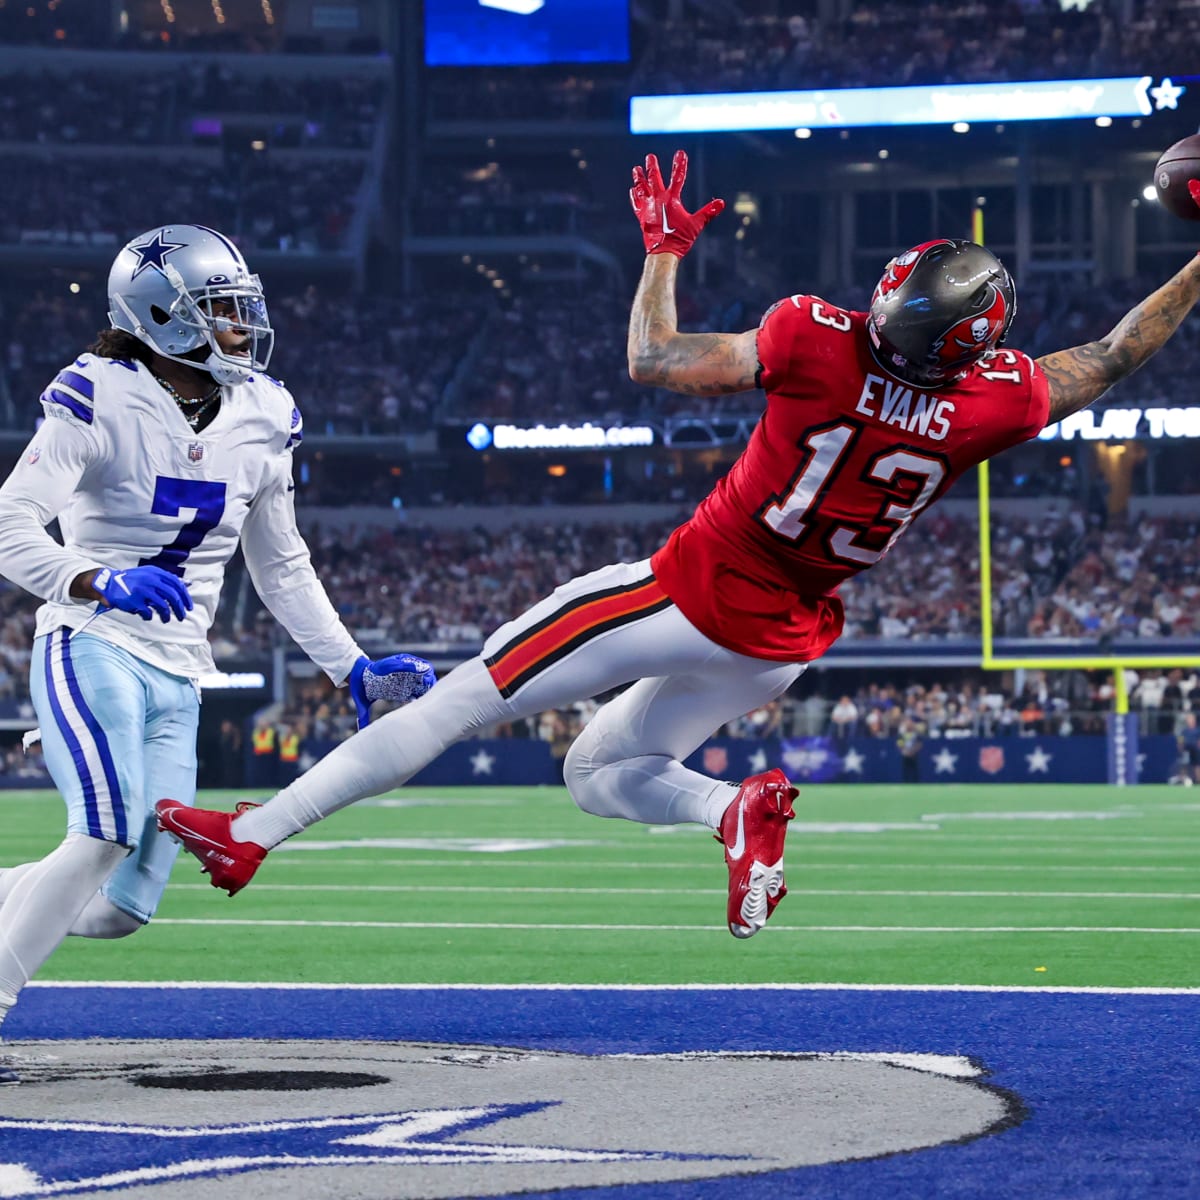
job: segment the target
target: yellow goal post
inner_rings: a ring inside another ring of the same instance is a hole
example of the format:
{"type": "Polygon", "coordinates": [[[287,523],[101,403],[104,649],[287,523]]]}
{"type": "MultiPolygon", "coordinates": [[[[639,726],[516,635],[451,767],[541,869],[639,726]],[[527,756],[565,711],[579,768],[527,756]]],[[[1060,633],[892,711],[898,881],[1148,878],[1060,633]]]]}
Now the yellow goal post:
{"type": "Polygon", "coordinates": [[[990,524],[990,490],[988,464],[985,460],[978,468],[980,588],[982,650],[981,666],[987,670],[1026,669],[1041,670],[1047,669],[1112,670],[1114,677],[1114,707],[1117,714],[1123,715],[1129,712],[1129,699],[1124,669],[1168,669],[1180,667],[1200,667],[1200,655],[1094,655],[1090,656],[1040,655],[1006,656],[995,651],[992,603],[992,570],[990,524]]]}

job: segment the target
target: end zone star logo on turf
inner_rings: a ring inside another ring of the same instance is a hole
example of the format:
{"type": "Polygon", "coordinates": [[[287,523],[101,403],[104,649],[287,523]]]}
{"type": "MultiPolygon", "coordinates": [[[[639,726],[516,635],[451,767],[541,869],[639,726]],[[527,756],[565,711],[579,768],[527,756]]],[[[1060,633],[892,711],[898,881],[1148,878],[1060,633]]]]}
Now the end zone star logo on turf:
{"type": "Polygon", "coordinates": [[[525,1116],[553,1106],[554,1102],[533,1102],[271,1122],[258,1122],[206,1127],[170,1127],[75,1121],[0,1120],[0,1138],[5,1156],[16,1154],[18,1161],[0,1162],[0,1195],[8,1199],[108,1189],[219,1174],[243,1173],[273,1167],[343,1167],[397,1163],[439,1165],[594,1163],[683,1160],[699,1156],[650,1151],[594,1150],[559,1147],[453,1140],[502,1120],[525,1116]],[[87,1163],[93,1174],[78,1174],[71,1167],[61,1173],[43,1165],[55,1162],[87,1163]]]}
{"type": "Polygon", "coordinates": [[[399,1196],[486,1198],[523,1193],[744,1176],[963,1143],[1012,1127],[1023,1118],[1020,1100],[984,1081],[985,1068],[959,1056],[912,1052],[684,1051],[672,1054],[589,1054],[489,1045],[403,1042],[95,1039],[56,1041],[53,1055],[27,1055],[10,1043],[19,1085],[0,1090],[0,1196],[10,1200],[133,1189],[185,1200],[203,1200],[215,1176],[237,1175],[236,1188],[246,1195],[354,1196],[361,1200],[395,1200],[399,1196]],[[769,1095],[771,1105],[730,1106],[729,1095],[769,1095]]]}

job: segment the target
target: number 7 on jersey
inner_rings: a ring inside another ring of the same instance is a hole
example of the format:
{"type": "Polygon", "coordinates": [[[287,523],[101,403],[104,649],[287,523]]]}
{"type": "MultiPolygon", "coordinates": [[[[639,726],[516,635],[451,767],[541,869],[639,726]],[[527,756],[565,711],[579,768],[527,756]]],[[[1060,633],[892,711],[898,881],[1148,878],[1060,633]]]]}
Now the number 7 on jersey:
{"type": "Polygon", "coordinates": [[[184,562],[208,533],[218,525],[224,513],[226,497],[226,484],[222,482],[203,481],[158,476],[150,512],[157,515],[178,517],[183,509],[195,509],[196,516],[182,527],[176,537],[157,554],[139,561],[140,566],[154,565],[180,577],[184,576],[184,562]]]}

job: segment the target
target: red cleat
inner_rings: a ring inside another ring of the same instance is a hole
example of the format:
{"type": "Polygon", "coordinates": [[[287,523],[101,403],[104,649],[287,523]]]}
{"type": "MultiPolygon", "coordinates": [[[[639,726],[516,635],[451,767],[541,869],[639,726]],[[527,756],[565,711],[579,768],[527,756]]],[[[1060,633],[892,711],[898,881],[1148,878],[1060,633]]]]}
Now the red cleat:
{"type": "Polygon", "coordinates": [[[249,883],[269,851],[255,843],[232,838],[230,827],[236,813],[191,808],[177,801],[164,798],[155,804],[158,829],[169,835],[200,861],[214,887],[225,889],[231,897],[249,883]]]}
{"type": "Polygon", "coordinates": [[[787,824],[794,816],[792,802],[799,793],[779,768],[745,779],[736,796],[723,815],[716,839],[724,844],[726,861],[729,871],[729,895],[727,918],[730,931],[737,938],[749,938],[761,930],[786,892],[783,873],[783,855],[787,824]]]}

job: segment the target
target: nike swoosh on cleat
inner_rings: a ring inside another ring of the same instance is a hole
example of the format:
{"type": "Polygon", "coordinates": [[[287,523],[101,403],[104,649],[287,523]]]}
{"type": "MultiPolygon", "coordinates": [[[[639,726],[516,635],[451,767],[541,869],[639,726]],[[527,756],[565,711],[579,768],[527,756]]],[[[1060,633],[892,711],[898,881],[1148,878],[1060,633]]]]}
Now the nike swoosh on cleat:
{"type": "Polygon", "coordinates": [[[727,851],[730,858],[734,860],[740,859],[745,850],[744,819],[745,798],[743,797],[739,802],[736,836],[734,843],[727,851]]]}
{"type": "Polygon", "coordinates": [[[176,819],[175,812],[172,810],[165,814],[167,820],[173,823],[179,830],[198,841],[204,842],[212,846],[222,848],[222,844],[196,832],[184,825],[176,819]]]}

